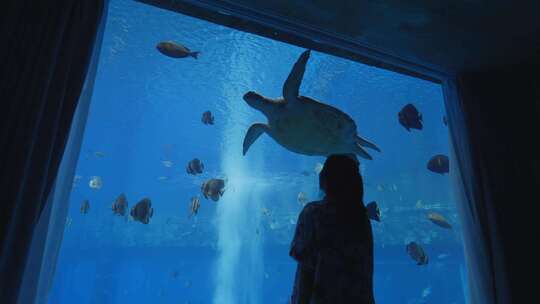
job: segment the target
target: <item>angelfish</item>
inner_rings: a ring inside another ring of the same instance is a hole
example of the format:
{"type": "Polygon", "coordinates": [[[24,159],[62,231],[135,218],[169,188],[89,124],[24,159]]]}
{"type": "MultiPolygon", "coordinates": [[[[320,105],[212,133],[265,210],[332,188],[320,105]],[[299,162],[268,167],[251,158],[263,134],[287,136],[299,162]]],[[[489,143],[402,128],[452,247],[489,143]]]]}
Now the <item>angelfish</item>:
{"type": "Polygon", "coordinates": [[[138,221],[144,224],[148,224],[151,217],[152,217],[153,213],[153,209],[151,206],[151,201],[149,198],[145,198],[140,201],[131,209],[130,214],[135,221],[138,221]]]}
{"type": "Polygon", "coordinates": [[[409,131],[412,129],[416,129],[421,130],[423,129],[422,120],[423,120],[422,115],[413,104],[408,104],[399,111],[398,115],[398,119],[399,123],[409,131]]]}
{"type": "Polygon", "coordinates": [[[112,204],[111,208],[113,212],[113,214],[123,216],[125,216],[128,207],[128,203],[126,197],[124,193],[123,193],[119,195],[119,196],[112,204]]]}
{"type": "Polygon", "coordinates": [[[367,213],[369,218],[372,220],[379,222],[380,222],[380,210],[376,202],[374,201],[373,201],[366,205],[366,207],[367,213]]]}
{"type": "Polygon", "coordinates": [[[194,158],[187,164],[186,171],[188,174],[195,175],[200,174],[202,173],[204,169],[204,165],[198,158],[194,158]]]}
{"type": "Polygon", "coordinates": [[[208,125],[213,125],[214,123],[214,117],[210,111],[205,111],[202,115],[201,121],[205,124],[208,125]]]}
{"type": "Polygon", "coordinates": [[[201,191],[206,199],[210,198],[211,199],[216,202],[218,201],[220,197],[224,194],[225,181],[222,179],[217,179],[213,178],[205,182],[201,185],[201,191]]]}
{"type": "Polygon", "coordinates": [[[441,174],[449,173],[449,160],[448,156],[440,154],[434,156],[429,160],[427,165],[427,169],[433,172],[441,174]]]}
{"type": "Polygon", "coordinates": [[[87,214],[90,208],[90,205],[89,200],[84,200],[81,205],[80,208],[81,215],[82,214],[87,214]]]}

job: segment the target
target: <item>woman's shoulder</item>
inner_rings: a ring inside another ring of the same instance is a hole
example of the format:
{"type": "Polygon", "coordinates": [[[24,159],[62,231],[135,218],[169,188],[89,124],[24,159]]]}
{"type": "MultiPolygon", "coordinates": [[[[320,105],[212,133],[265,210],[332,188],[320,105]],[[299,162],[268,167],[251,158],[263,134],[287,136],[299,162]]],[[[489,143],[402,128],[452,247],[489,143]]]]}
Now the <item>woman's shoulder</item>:
{"type": "Polygon", "coordinates": [[[324,206],[324,201],[313,201],[308,203],[303,207],[303,208],[300,214],[302,216],[308,216],[312,214],[320,212],[320,211],[324,206]]]}
{"type": "Polygon", "coordinates": [[[324,201],[320,200],[321,201],[313,201],[308,203],[303,207],[303,211],[319,209],[322,207],[323,207],[324,201]]]}

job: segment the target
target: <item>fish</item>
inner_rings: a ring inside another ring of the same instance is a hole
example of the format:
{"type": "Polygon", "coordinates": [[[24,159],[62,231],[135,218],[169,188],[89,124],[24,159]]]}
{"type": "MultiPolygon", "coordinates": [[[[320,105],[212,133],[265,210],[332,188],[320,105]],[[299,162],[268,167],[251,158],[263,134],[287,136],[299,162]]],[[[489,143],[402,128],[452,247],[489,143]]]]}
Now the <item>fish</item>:
{"type": "Polygon", "coordinates": [[[323,164],[319,163],[317,163],[314,168],[314,172],[317,174],[321,174],[319,173],[321,172],[323,168],[323,164]]]}
{"type": "Polygon", "coordinates": [[[372,220],[379,222],[380,222],[380,210],[376,202],[374,201],[373,201],[366,205],[366,207],[367,213],[369,218],[372,220]]]}
{"type": "Polygon", "coordinates": [[[406,245],[406,251],[413,260],[417,262],[417,265],[427,265],[429,260],[429,258],[421,246],[414,242],[411,242],[406,245]]]}
{"type": "Polygon", "coordinates": [[[304,176],[308,176],[312,174],[306,170],[304,170],[299,173],[304,176]]]}
{"type": "Polygon", "coordinates": [[[169,178],[166,176],[160,176],[159,175],[158,180],[163,182],[168,180],[169,178]]]}
{"type": "Polygon", "coordinates": [[[436,257],[439,259],[445,259],[449,257],[449,254],[440,254],[436,257]]]}
{"type": "Polygon", "coordinates": [[[173,162],[169,160],[163,160],[165,161],[161,161],[164,167],[165,167],[169,168],[173,166],[173,162]]]}
{"type": "Polygon", "coordinates": [[[423,200],[417,200],[415,207],[418,209],[422,209],[424,207],[422,201],[423,200]]]}
{"type": "Polygon", "coordinates": [[[200,174],[202,173],[204,169],[204,164],[197,158],[195,158],[188,162],[186,169],[186,171],[188,174],[195,175],[200,174]]]}
{"type": "Polygon", "coordinates": [[[100,176],[92,176],[89,182],[89,187],[93,189],[98,190],[102,188],[103,184],[103,182],[100,176]]]}
{"type": "Polygon", "coordinates": [[[297,198],[298,203],[302,205],[305,205],[307,202],[307,198],[305,193],[303,192],[299,192],[297,198]]]}
{"type": "Polygon", "coordinates": [[[279,228],[279,223],[276,221],[274,220],[273,219],[269,225],[270,229],[273,230],[274,230],[279,228]]]}
{"type": "Polygon", "coordinates": [[[189,217],[196,215],[197,215],[198,211],[198,210],[200,207],[200,200],[198,196],[194,196],[196,197],[192,197],[190,203],[190,213],[189,217]]]}
{"type": "Polygon", "coordinates": [[[113,212],[114,215],[125,216],[128,208],[128,203],[126,197],[124,193],[121,193],[117,199],[113,202],[111,208],[113,212]]]}
{"type": "Polygon", "coordinates": [[[192,51],[188,48],[180,44],[176,43],[172,41],[164,41],[160,42],[156,45],[156,49],[162,54],[169,57],[174,58],[182,58],[191,57],[197,59],[200,53],[199,51],[192,51]]]}
{"type": "Polygon", "coordinates": [[[206,199],[210,198],[211,199],[216,202],[217,202],[224,193],[225,181],[221,179],[212,178],[205,182],[201,185],[201,191],[206,199]]]}
{"type": "Polygon", "coordinates": [[[135,206],[133,206],[130,212],[131,217],[136,221],[138,221],[144,224],[148,224],[150,219],[153,215],[153,209],[151,206],[151,200],[148,198],[143,198],[142,200],[138,202],[135,206]]]}
{"type": "Polygon", "coordinates": [[[424,298],[428,297],[431,293],[431,287],[429,287],[425,288],[422,292],[422,298],[424,298]]]}
{"type": "Polygon", "coordinates": [[[448,173],[449,173],[449,160],[448,156],[440,154],[434,156],[429,160],[427,165],[427,169],[435,173],[443,174],[448,173]]]}
{"type": "Polygon", "coordinates": [[[80,175],[75,175],[72,183],[72,187],[78,187],[79,183],[79,182],[82,178],[82,176],[80,175]]]}
{"type": "Polygon", "coordinates": [[[448,124],[448,120],[446,115],[444,115],[443,118],[443,123],[446,127],[448,124]]]}
{"type": "Polygon", "coordinates": [[[261,211],[262,211],[262,214],[268,217],[272,216],[271,215],[271,211],[268,209],[264,207],[263,207],[261,211]]]}
{"type": "Polygon", "coordinates": [[[451,225],[447,220],[447,219],[442,216],[442,215],[435,212],[431,212],[427,214],[427,218],[436,225],[443,228],[452,230],[452,226],[451,225]]]}
{"type": "Polygon", "coordinates": [[[66,229],[70,227],[73,221],[71,217],[67,216],[66,218],[65,227],[66,229]]]}
{"type": "Polygon", "coordinates": [[[101,158],[105,156],[105,153],[100,151],[95,151],[94,154],[96,157],[100,157],[101,158]]]}
{"type": "Polygon", "coordinates": [[[413,104],[407,104],[399,111],[398,116],[399,123],[404,127],[410,132],[410,129],[415,129],[422,130],[423,128],[422,119],[423,121],[422,115],[413,104]]]}
{"type": "Polygon", "coordinates": [[[205,111],[202,115],[201,121],[206,125],[213,125],[214,123],[214,117],[210,111],[205,111]]]}
{"type": "Polygon", "coordinates": [[[90,206],[89,200],[85,200],[81,203],[80,210],[81,214],[87,214],[89,212],[90,206]]]}

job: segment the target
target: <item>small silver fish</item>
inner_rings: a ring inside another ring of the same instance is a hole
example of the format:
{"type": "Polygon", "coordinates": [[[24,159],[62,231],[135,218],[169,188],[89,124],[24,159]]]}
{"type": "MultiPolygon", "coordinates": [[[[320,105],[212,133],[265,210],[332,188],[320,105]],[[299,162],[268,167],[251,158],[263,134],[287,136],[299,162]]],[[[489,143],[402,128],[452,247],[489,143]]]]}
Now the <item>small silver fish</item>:
{"type": "Polygon", "coordinates": [[[90,188],[98,190],[102,188],[103,184],[103,182],[100,176],[92,176],[89,182],[89,186],[90,188]]]}
{"type": "Polygon", "coordinates": [[[305,205],[307,202],[307,197],[305,193],[303,192],[299,192],[297,198],[298,203],[302,205],[305,205]]]}
{"type": "Polygon", "coordinates": [[[200,207],[200,200],[198,196],[196,196],[192,198],[190,202],[190,217],[196,215],[197,215],[198,211],[200,207]]]}
{"type": "Polygon", "coordinates": [[[317,174],[321,174],[319,173],[321,172],[323,168],[323,164],[319,163],[317,163],[314,168],[314,172],[317,174]]]}
{"type": "Polygon", "coordinates": [[[171,168],[173,166],[173,162],[169,160],[166,160],[162,161],[163,166],[167,168],[171,168]]]}

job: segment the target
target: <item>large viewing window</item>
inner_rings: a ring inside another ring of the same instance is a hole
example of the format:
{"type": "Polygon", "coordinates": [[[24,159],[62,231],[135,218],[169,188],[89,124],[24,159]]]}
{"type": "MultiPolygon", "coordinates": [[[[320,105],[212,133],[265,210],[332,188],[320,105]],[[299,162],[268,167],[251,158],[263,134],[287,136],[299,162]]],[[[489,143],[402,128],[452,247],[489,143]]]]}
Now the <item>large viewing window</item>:
{"type": "MultiPolygon", "coordinates": [[[[245,93],[255,91],[270,98],[280,98],[285,78],[304,49],[161,9],[127,0],[111,0],[94,88],[69,203],[69,210],[55,272],[49,291],[48,304],[125,303],[213,303],[217,304],[288,303],[294,279],[296,263],[288,254],[298,215],[304,204],[320,198],[317,173],[325,158],[292,153],[264,133],[243,156],[242,149],[244,137],[250,125],[257,122],[266,123],[268,118],[242,100],[245,93]],[[157,44],[171,40],[199,54],[184,58],[173,58],[158,51],[157,44]],[[201,192],[203,183],[213,178],[225,180],[224,192],[217,202],[201,192]],[[141,223],[141,210],[130,216],[132,208],[145,198],[150,199],[153,210],[147,224],[141,223]],[[123,194],[128,202],[124,216],[114,213],[111,206],[123,194]],[[187,163],[196,158],[202,162],[200,174],[192,167],[187,163]],[[202,123],[205,111],[211,111],[213,124],[202,123]],[[192,204],[200,202],[197,214],[192,214],[192,204]]],[[[378,304],[465,303],[465,270],[460,226],[448,174],[435,173],[428,164],[437,155],[449,155],[449,135],[440,85],[318,52],[312,51],[300,89],[301,94],[334,107],[348,114],[356,123],[359,135],[375,143],[382,152],[367,149],[374,160],[359,158],[365,185],[364,203],[377,202],[381,212],[381,222],[372,221],[375,247],[374,295],[378,304]],[[423,128],[407,130],[399,121],[398,114],[408,104],[412,104],[422,114],[423,128]],[[429,258],[427,265],[417,265],[405,249],[412,242],[418,244],[429,258]],[[437,219],[451,225],[450,229],[435,224],[437,219]]]]}

